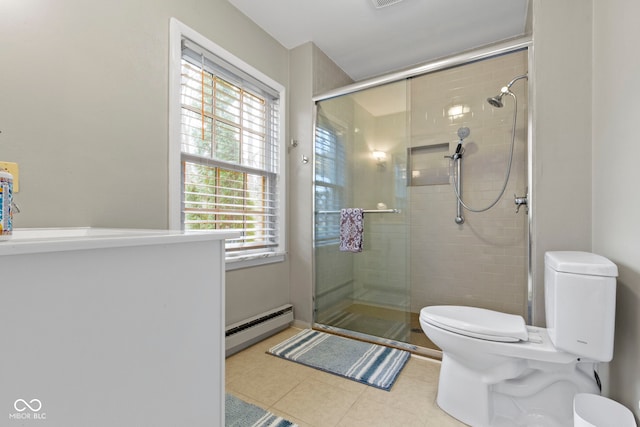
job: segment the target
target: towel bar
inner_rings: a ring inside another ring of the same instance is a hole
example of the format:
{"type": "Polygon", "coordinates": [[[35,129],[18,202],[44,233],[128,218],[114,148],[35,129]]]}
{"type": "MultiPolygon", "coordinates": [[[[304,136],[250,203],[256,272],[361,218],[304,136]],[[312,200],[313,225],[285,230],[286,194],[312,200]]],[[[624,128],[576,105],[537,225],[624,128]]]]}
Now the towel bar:
{"type": "MultiPolygon", "coordinates": [[[[397,209],[382,209],[380,210],[377,209],[373,210],[363,210],[363,213],[401,213],[401,210],[397,209]]],[[[341,210],[336,210],[334,211],[317,211],[316,214],[339,214],[341,210]]]]}

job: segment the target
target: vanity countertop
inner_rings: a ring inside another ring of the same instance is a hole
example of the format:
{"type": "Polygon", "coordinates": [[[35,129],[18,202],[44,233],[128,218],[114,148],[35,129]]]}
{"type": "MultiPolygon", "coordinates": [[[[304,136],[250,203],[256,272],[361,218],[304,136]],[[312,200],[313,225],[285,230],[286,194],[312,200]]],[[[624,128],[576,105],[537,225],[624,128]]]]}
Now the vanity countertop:
{"type": "Polygon", "coordinates": [[[214,240],[220,240],[237,237],[237,232],[223,230],[201,231],[190,231],[146,229],[99,228],[87,227],[63,227],[61,228],[18,228],[13,231],[13,236],[8,240],[0,242],[0,256],[63,251],[96,249],[117,247],[138,246],[157,244],[170,244],[214,240]]]}

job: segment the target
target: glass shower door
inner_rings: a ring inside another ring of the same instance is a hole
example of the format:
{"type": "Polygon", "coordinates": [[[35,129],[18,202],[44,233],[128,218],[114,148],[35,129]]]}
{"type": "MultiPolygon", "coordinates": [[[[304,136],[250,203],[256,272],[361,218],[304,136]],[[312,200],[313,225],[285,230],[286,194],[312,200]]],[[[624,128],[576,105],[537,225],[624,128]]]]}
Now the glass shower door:
{"type": "Polygon", "coordinates": [[[434,305],[458,305],[478,307],[528,317],[531,299],[528,270],[529,220],[526,209],[517,209],[513,202],[526,196],[529,185],[528,101],[526,79],[528,54],[526,50],[517,51],[414,76],[405,80],[320,100],[316,105],[315,166],[315,237],[314,241],[315,305],[315,326],[378,341],[392,341],[417,352],[430,355],[437,350],[422,331],[418,321],[421,308],[434,305]],[[365,208],[363,250],[357,253],[339,252],[340,212],[343,208],[365,208]],[[503,100],[502,106],[487,101],[510,80],[512,95],[503,100]],[[462,210],[456,192],[459,183],[458,192],[468,208],[462,210]]]}
{"type": "Polygon", "coordinates": [[[408,342],[410,331],[410,291],[408,241],[408,197],[406,177],[408,139],[406,82],[402,81],[317,102],[315,154],[314,206],[315,294],[315,322],[317,327],[331,329],[347,335],[363,335],[368,339],[408,342]],[[339,250],[341,210],[345,208],[360,208],[364,210],[363,244],[360,252],[344,252],[339,250]]]}

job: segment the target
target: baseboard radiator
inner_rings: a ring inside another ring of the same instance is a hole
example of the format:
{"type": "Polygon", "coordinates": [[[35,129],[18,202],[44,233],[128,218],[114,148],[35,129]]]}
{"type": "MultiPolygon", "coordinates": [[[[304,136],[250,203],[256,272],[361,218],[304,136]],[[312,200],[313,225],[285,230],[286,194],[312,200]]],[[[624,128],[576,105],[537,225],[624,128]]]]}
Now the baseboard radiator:
{"type": "Polygon", "coordinates": [[[288,304],[252,317],[226,327],[225,334],[225,344],[227,357],[289,326],[294,319],[293,314],[293,306],[288,304]]]}

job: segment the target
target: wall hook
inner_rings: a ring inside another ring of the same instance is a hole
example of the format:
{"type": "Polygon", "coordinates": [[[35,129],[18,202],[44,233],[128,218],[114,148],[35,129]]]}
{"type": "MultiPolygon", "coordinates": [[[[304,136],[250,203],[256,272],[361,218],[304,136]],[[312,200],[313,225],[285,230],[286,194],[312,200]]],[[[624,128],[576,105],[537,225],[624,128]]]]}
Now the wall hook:
{"type": "Polygon", "coordinates": [[[295,149],[298,145],[298,141],[295,139],[291,139],[287,150],[289,153],[294,147],[295,149]]]}

